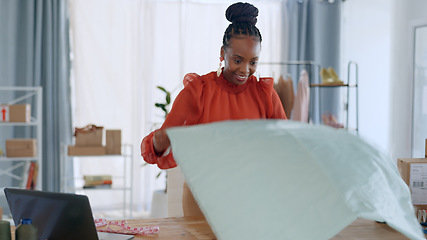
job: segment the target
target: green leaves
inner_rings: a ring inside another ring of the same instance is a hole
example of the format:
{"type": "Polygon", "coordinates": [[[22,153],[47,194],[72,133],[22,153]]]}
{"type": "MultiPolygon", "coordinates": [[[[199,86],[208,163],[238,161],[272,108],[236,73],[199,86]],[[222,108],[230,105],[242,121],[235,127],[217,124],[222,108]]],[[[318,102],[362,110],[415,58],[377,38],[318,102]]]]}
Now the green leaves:
{"type": "Polygon", "coordinates": [[[156,87],[166,94],[165,99],[165,103],[155,103],[155,107],[157,107],[163,110],[165,114],[165,119],[168,114],[167,106],[171,103],[171,96],[170,92],[165,89],[164,87],[158,86],[156,87]]]}

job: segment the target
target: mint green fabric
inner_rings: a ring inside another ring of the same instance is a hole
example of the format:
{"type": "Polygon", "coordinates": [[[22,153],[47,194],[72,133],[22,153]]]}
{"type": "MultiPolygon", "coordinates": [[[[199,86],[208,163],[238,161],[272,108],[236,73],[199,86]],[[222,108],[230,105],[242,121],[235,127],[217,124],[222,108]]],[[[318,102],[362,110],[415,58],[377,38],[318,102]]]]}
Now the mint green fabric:
{"type": "Polygon", "coordinates": [[[245,120],[220,122],[186,127],[172,128],[166,131],[170,139],[174,156],[183,173],[188,184],[214,232],[219,239],[288,239],[292,240],[329,239],[353,222],[357,217],[380,221],[385,221],[393,228],[399,231],[411,239],[424,239],[421,228],[414,215],[409,190],[401,178],[392,160],[387,157],[358,137],[345,131],[327,127],[282,120],[245,120]]]}

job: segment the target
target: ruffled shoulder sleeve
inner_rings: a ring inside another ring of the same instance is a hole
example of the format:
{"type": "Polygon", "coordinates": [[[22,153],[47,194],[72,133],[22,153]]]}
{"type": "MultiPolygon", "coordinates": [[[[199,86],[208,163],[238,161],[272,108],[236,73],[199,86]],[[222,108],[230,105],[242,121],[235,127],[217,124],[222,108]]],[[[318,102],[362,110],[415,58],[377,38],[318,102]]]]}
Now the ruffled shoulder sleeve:
{"type": "Polygon", "coordinates": [[[261,87],[262,88],[266,90],[267,91],[272,91],[274,84],[274,79],[270,77],[265,77],[263,78],[259,78],[259,84],[261,87]]]}
{"type": "Polygon", "coordinates": [[[191,83],[193,83],[197,85],[201,83],[203,84],[204,82],[201,76],[196,73],[189,73],[184,76],[183,83],[184,87],[186,87],[191,83]]]}

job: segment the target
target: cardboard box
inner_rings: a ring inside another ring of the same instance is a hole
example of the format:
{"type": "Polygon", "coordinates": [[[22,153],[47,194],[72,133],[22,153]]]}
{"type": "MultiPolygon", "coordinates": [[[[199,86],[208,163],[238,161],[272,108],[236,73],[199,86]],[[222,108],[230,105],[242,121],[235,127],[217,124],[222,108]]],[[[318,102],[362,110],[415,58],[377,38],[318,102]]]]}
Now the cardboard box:
{"type": "Polygon", "coordinates": [[[68,146],[68,155],[71,156],[75,156],[94,155],[105,155],[106,153],[106,147],[102,146],[88,146],[84,147],[78,146],[68,146]]]}
{"type": "Polygon", "coordinates": [[[10,116],[10,122],[30,122],[31,120],[31,105],[29,104],[18,104],[16,105],[11,105],[9,106],[10,116]]]}
{"type": "Polygon", "coordinates": [[[75,131],[75,135],[76,139],[75,144],[77,146],[102,146],[103,128],[104,127],[98,127],[94,125],[88,125],[87,127],[83,128],[76,128],[75,131]]]}
{"type": "Polygon", "coordinates": [[[121,154],[121,130],[106,130],[106,153],[109,154],[121,154]]]}
{"type": "Polygon", "coordinates": [[[412,201],[415,208],[419,210],[422,209],[427,209],[427,158],[403,158],[398,160],[397,165],[400,174],[405,183],[409,186],[411,193],[412,201]]]}
{"type": "Polygon", "coordinates": [[[0,105],[0,122],[30,122],[31,120],[31,105],[29,104],[17,104],[15,105],[0,105]]]}
{"type": "Polygon", "coordinates": [[[36,139],[8,139],[10,140],[6,140],[6,156],[9,157],[36,157],[37,155],[37,148],[36,139]]]}

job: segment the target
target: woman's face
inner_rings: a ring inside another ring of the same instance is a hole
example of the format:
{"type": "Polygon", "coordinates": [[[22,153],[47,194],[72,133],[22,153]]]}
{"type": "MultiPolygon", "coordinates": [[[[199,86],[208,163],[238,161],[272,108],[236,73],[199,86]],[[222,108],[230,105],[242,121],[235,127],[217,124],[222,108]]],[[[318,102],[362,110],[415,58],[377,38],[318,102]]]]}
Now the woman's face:
{"type": "Polygon", "coordinates": [[[251,75],[256,71],[257,65],[258,60],[261,48],[260,42],[252,37],[242,35],[242,37],[233,37],[230,41],[229,47],[221,47],[221,55],[224,59],[225,64],[223,72],[224,78],[232,84],[240,85],[244,84],[251,75]]]}

